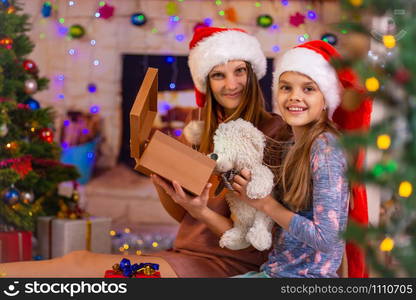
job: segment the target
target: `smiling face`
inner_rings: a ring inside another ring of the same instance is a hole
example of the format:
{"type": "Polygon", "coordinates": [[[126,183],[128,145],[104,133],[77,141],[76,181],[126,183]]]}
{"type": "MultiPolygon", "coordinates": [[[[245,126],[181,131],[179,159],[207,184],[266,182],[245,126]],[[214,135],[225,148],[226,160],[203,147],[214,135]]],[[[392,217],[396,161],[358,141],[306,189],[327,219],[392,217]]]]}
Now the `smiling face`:
{"type": "Polygon", "coordinates": [[[216,100],[224,109],[227,115],[230,115],[238,107],[242,100],[247,82],[247,76],[248,72],[246,63],[241,60],[234,60],[222,65],[215,66],[208,75],[210,87],[216,100]]]}
{"type": "Polygon", "coordinates": [[[325,102],[324,97],[317,84],[309,77],[297,72],[285,72],[280,76],[279,81],[277,95],[277,104],[283,119],[292,127],[295,137],[300,135],[305,128],[305,126],[319,119],[325,107],[325,102]]]}

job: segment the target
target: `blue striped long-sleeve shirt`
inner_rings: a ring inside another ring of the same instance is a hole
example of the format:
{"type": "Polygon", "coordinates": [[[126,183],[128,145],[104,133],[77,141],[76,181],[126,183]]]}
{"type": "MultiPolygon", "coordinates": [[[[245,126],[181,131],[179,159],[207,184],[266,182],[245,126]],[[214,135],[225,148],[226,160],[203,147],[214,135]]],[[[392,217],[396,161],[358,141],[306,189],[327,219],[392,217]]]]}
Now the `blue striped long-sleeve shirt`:
{"type": "Polygon", "coordinates": [[[336,272],[340,265],[344,251],[345,243],[340,236],[341,232],[346,228],[348,216],[348,202],[349,192],[348,181],[345,174],[347,166],[346,158],[334,135],[330,133],[324,133],[319,136],[312,146],[310,164],[312,175],[312,206],[310,210],[295,214],[290,223],[288,232],[280,227],[275,231],[273,248],[269,254],[268,260],[262,265],[261,270],[265,272],[272,277],[337,277],[336,272]]]}

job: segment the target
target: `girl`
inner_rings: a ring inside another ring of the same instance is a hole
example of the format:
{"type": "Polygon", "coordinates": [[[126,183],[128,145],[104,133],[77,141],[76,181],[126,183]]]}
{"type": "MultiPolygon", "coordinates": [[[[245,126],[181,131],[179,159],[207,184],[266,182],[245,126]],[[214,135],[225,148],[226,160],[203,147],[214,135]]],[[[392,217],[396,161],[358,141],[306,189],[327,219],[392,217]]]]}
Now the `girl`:
{"type": "MultiPolygon", "coordinates": [[[[125,257],[134,262],[150,262],[159,264],[162,277],[227,277],[257,269],[266,260],[267,254],[251,247],[237,252],[219,247],[219,237],[232,226],[229,209],[223,194],[216,196],[210,190],[211,182],[199,197],[192,197],[186,194],[177,182],[168,183],[156,176],[152,176],[162,203],[170,215],[181,223],[172,249],[143,257],[100,254],[83,251],[73,252],[61,258],[38,262],[26,262],[5,264],[0,267],[9,277],[25,277],[102,277],[105,270],[125,257]]],[[[266,112],[264,108],[264,101],[258,80],[266,74],[266,59],[257,40],[241,29],[226,29],[210,27],[197,30],[190,44],[189,66],[196,90],[196,101],[199,108],[190,115],[182,140],[205,154],[212,152],[213,142],[213,134],[220,123],[241,118],[251,122],[268,136],[278,140],[284,138],[288,133],[281,118],[277,115],[266,112]]]]}
{"type": "Polygon", "coordinates": [[[337,271],[341,263],[344,252],[345,244],[340,235],[346,228],[348,217],[349,184],[345,174],[347,166],[346,158],[337,141],[339,133],[332,119],[334,112],[340,103],[340,79],[328,60],[339,55],[331,45],[322,41],[312,41],[288,50],[277,63],[274,75],[274,92],[277,102],[277,109],[286,123],[290,126],[294,134],[293,143],[285,156],[279,175],[278,188],[273,198],[271,195],[262,199],[248,199],[246,195],[246,187],[251,178],[248,170],[243,170],[240,176],[235,176],[233,186],[242,200],[270,216],[278,225],[274,238],[274,246],[268,257],[267,262],[262,265],[259,273],[252,272],[236,277],[337,277],[337,271]]]}

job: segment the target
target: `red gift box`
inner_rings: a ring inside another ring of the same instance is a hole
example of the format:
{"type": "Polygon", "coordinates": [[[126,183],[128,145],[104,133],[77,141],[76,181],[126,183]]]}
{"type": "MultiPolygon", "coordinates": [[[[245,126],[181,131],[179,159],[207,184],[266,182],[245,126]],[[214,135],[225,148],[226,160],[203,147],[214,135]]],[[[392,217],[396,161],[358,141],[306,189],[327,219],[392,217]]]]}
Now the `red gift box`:
{"type": "Polygon", "coordinates": [[[32,259],[32,232],[28,231],[11,231],[7,232],[0,232],[0,263],[10,262],[30,260],[32,259]]]}
{"type": "MultiPolygon", "coordinates": [[[[120,272],[119,272],[112,270],[106,270],[105,273],[104,278],[130,278],[125,276],[120,272]]],[[[160,272],[156,272],[151,275],[146,275],[142,273],[136,273],[131,277],[134,278],[161,278],[160,272]]]]}

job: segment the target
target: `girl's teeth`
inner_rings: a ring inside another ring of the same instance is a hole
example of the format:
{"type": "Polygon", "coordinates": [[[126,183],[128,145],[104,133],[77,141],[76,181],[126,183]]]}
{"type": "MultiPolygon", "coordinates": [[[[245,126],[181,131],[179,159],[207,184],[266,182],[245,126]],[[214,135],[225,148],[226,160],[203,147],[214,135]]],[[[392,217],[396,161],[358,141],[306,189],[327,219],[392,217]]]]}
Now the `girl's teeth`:
{"type": "Polygon", "coordinates": [[[302,111],[305,109],[301,108],[289,108],[290,111],[302,111]]]}

